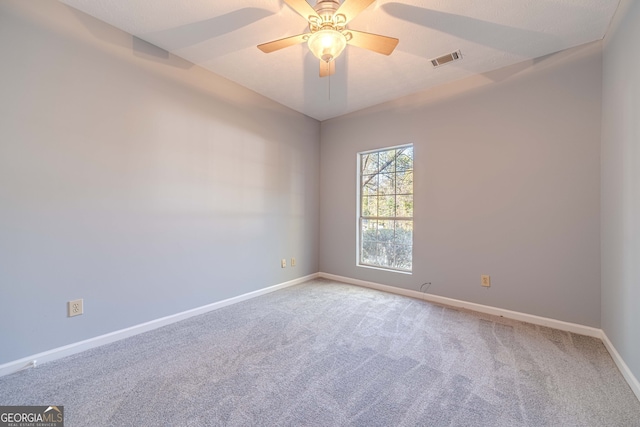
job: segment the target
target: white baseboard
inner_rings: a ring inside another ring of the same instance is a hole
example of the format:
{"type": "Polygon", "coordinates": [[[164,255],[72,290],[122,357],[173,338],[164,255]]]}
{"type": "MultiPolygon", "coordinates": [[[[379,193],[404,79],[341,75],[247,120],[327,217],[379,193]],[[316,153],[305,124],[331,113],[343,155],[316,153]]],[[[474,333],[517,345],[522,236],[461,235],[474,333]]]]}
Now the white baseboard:
{"type": "Polygon", "coordinates": [[[577,324],[533,315],[454,299],[386,285],[321,272],[319,277],[355,285],[397,294],[450,306],[462,308],[479,312],[503,317],[529,323],[584,335],[598,338],[602,338],[602,330],[600,329],[577,324]]]}
{"type": "Polygon", "coordinates": [[[253,298],[288,287],[296,285],[319,277],[319,272],[252,292],[251,292],[200,307],[157,319],[127,328],[50,350],[0,365],[0,377],[19,371],[34,367],[38,364],[45,363],[110,343],[171,324],[183,320],[253,298]]]}
{"type": "Polygon", "coordinates": [[[319,277],[414,298],[512,319],[593,337],[600,338],[625,379],[636,396],[640,401],[640,383],[630,370],[607,336],[601,329],[498,308],[464,301],[376,283],[320,272],[224,300],[172,315],[79,342],[54,349],[0,365],[0,377],[35,366],[34,360],[39,364],[55,360],[126,338],[202,314],[288,287],[296,285],[319,277]]]}
{"type": "Polygon", "coordinates": [[[601,338],[606,348],[620,371],[632,390],[635,394],[639,401],[640,399],[640,383],[631,371],[611,342],[605,332],[603,330],[601,338]]]}
{"type": "Polygon", "coordinates": [[[525,322],[601,339],[606,348],[623,376],[636,396],[640,401],[640,382],[633,374],[602,329],[595,328],[582,325],[523,313],[503,309],[459,300],[386,285],[320,272],[319,277],[341,282],[424,300],[450,306],[457,307],[525,322]]]}

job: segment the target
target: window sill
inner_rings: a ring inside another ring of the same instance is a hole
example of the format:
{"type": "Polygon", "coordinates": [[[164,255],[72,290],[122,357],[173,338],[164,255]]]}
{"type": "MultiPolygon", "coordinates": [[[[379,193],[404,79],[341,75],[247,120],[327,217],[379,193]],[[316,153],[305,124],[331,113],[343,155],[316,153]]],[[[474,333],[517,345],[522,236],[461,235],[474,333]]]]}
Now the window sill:
{"type": "Polygon", "coordinates": [[[412,275],[412,271],[400,270],[389,268],[374,266],[363,264],[356,264],[357,267],[365,268],[370,269],[394,273],[398,273],[408,275],[412,275]]]}

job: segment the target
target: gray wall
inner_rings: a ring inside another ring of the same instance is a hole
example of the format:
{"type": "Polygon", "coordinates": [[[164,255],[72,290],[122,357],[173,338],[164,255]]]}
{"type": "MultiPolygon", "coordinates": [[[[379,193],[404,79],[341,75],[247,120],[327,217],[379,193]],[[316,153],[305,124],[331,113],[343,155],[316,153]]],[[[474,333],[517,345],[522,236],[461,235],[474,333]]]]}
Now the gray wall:
{"type": "Polygon", "coordinates": [[[618,20],[605,40],[603,75],[602,176],[602,327],[636,378],[640,379],[640,311],[638,307],[640,300],[640,59],[637,54],[640,37],[640,1],[623,1],[623,6],[618,14],[618,20]]]}
{"type": "Polygon", "coordinates": [[[638,143],[640,107],[640,61],[629,53],[640,39],[638,3],[626,0],[629,12],[605,44],[604,95],[600,47],[597,43],[468,79],[321,124],[310,119],[54,1],[0,1],[0,300],[0,364],[15,359],[320,271],[412,289],[429,280],[436,294],[597,327],[601,325],[632,370],[640,378],[640,341],[632,326],[640,323],[634,301],[640,300],[639,236],[640,200],[638,143]],[[414,272],[411,276],[355,267],[356,152],[413,141],[416,149],[416,223],[414,272]],[[66,319],[66,301],[84,297],[86,315],[66,319]],[[296,256],[296,268],[280,269],[278,260],[296,256]],[[479,287],[480,273],[493,276],[490,290],[479,287]],[[602,116],[602,175],[600,179],[600,120],[602,116]],[[600,255],[600,196],[602,200],[602,259],[600,255]],[[602,263],[602,297],[600,293],[600,259],[602,263]]]}
{"type": "Polygon", "coordinates": [[[318,272],[319,123],[131,37],[107,25],[53,1],[4,1],[0,2],[0,343],[0,364],[12,360],[318,272]],[[85,315],[67,319],[66,301],[84,297],[85,315]],[[298,266],[281,270],[279,259],[296,256],[298,266]]]}
{"type": "Polygon", "coordinates": [[[600,326],[600,142],[602,63],[600,43],[595,43],[470,79],[321,123],[321,184],[320,269],[324,272],[416,290],[425,282],[432,282],[430,293],[596,327],[600,326]],[[414,270],[412,276],[356,267],[356,152],[411,142],[415,143],[415,207],[414,270]],[[480,287],[480,274],[491,274],[492,288],[480,287]]]}

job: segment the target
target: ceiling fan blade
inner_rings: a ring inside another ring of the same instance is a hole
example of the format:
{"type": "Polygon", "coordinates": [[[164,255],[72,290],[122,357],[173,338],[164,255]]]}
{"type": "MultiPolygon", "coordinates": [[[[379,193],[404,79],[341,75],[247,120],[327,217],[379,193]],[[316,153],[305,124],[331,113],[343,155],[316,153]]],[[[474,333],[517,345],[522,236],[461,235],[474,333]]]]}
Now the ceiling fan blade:
{"type": "Polygon", "coordinates": [[[293,36],[261,44],[257,46],[259,49],[265,53],[270,53],[293,45],[302,43],[307,41],[308,34],[301,34],[299,35],[293,36]]]}
{"type": "Polygon", "coordinates": [[[294,10],[306,19],[309,20],[311,16],[319,17],[319,16],[313,7],[308,3],[304,0],[283,0],[288,5],[294,10]]]}
{"type": "Polygon", "coordinates": [[[346,22],[350,21],[361,12],[374,2],[376,0],[345,0],[335,13],[336,15],[343,14],[346,18],[346,22]]]}
{"type": "Polygon", "coordinates": [[[351,45],[369,50],[386,55],[390,55],[398,44],[399,39],[380,35],[357,31],[349,29],[348,31],[352,34],[352,38],[347,43],[351,45]]]}
{"type": "Polygon", "coordinates": [[[333,75],[335,72],[335,61],[326,62],[321,60],[320,61],[320,74],[319,72],[320,77],[325,77],[333,75]]]}

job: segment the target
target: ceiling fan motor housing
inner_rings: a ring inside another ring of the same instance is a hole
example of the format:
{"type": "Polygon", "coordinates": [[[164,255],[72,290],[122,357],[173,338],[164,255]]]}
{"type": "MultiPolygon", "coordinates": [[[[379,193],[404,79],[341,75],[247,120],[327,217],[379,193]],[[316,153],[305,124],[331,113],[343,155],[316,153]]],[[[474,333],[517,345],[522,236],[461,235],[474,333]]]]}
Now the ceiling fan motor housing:
{"type": "Polygon", "coordinates": [[[319,0],[314,8],[318,14],[323,20],[327,21],[331,21],[333,16],[338,9],[340,5],[338,1],[334,0],[319,0]]]}
{"type": "Polygon", "coordinates": [[[342,32],[345,28],[346,22],[346,17],[342,14],[335,15],[340,6],[339,2],[334,0],[319,0],[314,9],[318,16],[311,16],[308,18],[310,30],[312,33],[323,29],[330,29],[342,32]]]}

